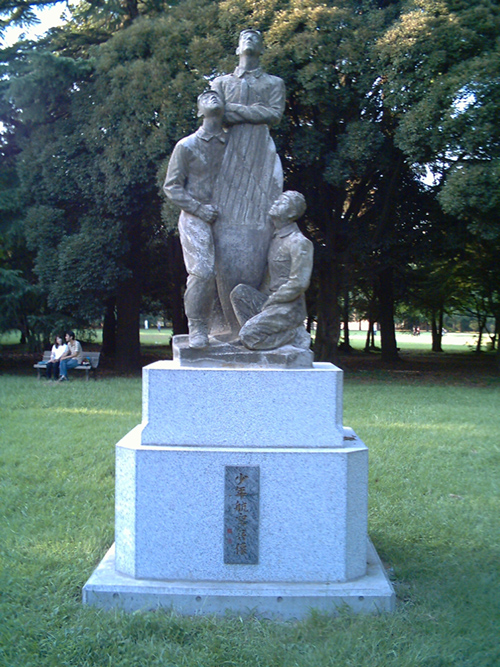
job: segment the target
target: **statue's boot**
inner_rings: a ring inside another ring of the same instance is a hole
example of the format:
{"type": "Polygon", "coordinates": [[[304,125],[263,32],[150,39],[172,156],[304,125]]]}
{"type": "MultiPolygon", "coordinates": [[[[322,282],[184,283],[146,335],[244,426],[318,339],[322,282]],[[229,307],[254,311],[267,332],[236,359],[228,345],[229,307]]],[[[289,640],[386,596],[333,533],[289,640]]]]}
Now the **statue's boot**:
{"type": "Polygon", "coordinates": [[[208,332],[208,322],[198,319],[188,319],[189,335],[189,347],[196,349],[203,349],[209,345],[208,332]]]}

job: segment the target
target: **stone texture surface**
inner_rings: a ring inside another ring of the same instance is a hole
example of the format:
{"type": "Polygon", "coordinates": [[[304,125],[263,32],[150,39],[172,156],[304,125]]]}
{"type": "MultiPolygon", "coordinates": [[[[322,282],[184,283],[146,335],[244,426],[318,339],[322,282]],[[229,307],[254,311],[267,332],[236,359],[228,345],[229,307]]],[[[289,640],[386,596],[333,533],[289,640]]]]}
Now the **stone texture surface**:
{"type": "Polygon", "coordinates": [[[271,368],[282,369],[313,368],[313,354],[311,350],[302,349],[289,345],[273,350],[252,351],[246,348],[239,342],[225,342],[211,336],[209,346],[202,349],[194,349],[189,347],[189,335],[179,335],[173,337],[173,359],[182,367],[213,368],[226,368],[230,369],[243,368],[271,368]]]}
{"type": "Polygon", "coordinates": [[[303,618],[313,608],[332,613],[345,603],[358,613],[394,610],[394,592],[372,547],[367,541],[368,450],[351,429],[342,427],[342,372],[329,364],[315,364],[313,369],[292,370],[262,369],[183,369],[175,362],[159,362],[144,369],[143,421],[116,445],[116,555],[112,549],[83,588],[84,603],[106,608],[117,607],[129,611],[162,607],[189,614],[224,614],[228,609],[240,614],[249,611],[273,618],[303,618]],[[242,471],[258,468],[258,558],[256,563],[226,563],[224,558],[225,476],[229,466],[242,471]]]}
{"type": "Polygon", "coordinates": [[[336,613],[338,609],[347,606],[355,613],[371,613],[392,612],[395,608],[395,593],[372,544],[368,541],[366,574],[355,581],[343,583],[320,582],[308,583],[254,583],[171,581],[167,582],[161,581],[137,579],[118,573],[115,568],[114,544],[83,588],[83,603],[106,609],[118,608],[128,612],[152,610],[160,608],[172,609],[178,613],[192,615],[215,614],[223,616],[229,611],[241,615],[249,614],[276,620],[302,619],[308,616],[313,608],[326,613],[336,613]]]}
{"type": "Polygon", "coordinates": [[[290,343],[305,349],[310,348],[310,337],[301,335],[304,331],[303,323],[307,317],[305,293],[309,285],[313,267],[313,243],[301,233],[295,221],[305,212],[306,203],[302,194],[295,191],[285,191],[273,204],[269,211],[269,218],[273,221],[274,231],[267,257],[267,271],[265,284],[258,289],[246,284],[238,284],[229,296],[237,318],[241,326],[239,337],[245,347],[254,350],[274,349],[290,343]]]}
{"type": "Polygon", "coordinates": [[[143,425],[141,439],[143,445],[225,446],[238,447],[343,447],[342,410],[342,371],[329,363],[315,363],[313,369],[298,369],[248,368],[238,369],[212,368],[200,369],[180,367],[176,362],[160,361],[145,367],[143,371],[143,425]]]}
{"type": "MultiPolygon", "coordinates": [[[[242,450],[234,447],[146,447],[140,444],[140,429],[135,429],[119,442],[116,449],[116,565],[118,570],[136,578],[199,581],[280,582],[339,582],[364,576],[366,567],[368,451],[359,439],[347,441],[350,446],[341,448],[255,448],[242,450]],[[259,553],[258,563],[250,565],[224,564],[224,466],[260,466],[259,553]]],[[[350,430],[347,437],[355,437],[350,430]]]]}
{"type": "Polygon", "coordinates": [[[259,67],[260,49],[249,43],[242,32],[239,45],[243,50],[239,52],[239,64],[242,70],[234,74],[220,76],[211,82],[211,87],[217,91],[226,104],[226,122],[231,126],[226,150],[214,194],[213,202],[219,213],[213,226],[214,242],[216,254],[216,274],[219,299],[227,321],[234,333],[240,330],[230,302],[230,293],[235,286],[241,283],[259,287],[265,275],[268,250],[273,231],[268,215],[272,203],[281,194],[283,185],[283,174],[280,160],[268,128],[278,123],[285,109],[285,86],[282,79],[260,71],[256,77],[252,71],[259,67]],[[242,40],[247,41],[247,45],[242,46],[242,40]],[[252,54],[247,48],[254,49],[252,54]]]}

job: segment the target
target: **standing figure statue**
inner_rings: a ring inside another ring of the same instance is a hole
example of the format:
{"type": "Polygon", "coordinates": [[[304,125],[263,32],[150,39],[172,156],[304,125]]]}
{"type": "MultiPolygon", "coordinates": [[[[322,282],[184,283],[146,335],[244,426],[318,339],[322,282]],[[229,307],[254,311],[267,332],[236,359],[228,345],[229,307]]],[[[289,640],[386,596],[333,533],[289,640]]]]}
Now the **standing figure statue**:
{"type": "Polygon", "coordinates": [[[218,215],[213,199],[215,182],[221,166],[226,146],[227,133],[222,128],[224,105],[217,91],[207,91],[198,96],[198,116],[203,116],[203,122],[200,128],[193,134],[180,140],[176,145],[169,162],[164,188],[166,195],[182,209],[179,220],[179,231],[185,265],[188,273],[187,285],[184,297],[185,310],[189,328],[189,345],[193,348],[205,348],[208,344],[209,321],[215,297],[215,256],[212,226],[218,215]]]}
{"type": "Polygon", "coordinates": [[[287,191],[280,196],[269,211],[269,217],[273,224],[275,231],[268,253],[268,270],[266,278],[260,292],[249,285],[241,284],[232,289],[231,299],[234,310],[241,326],[240,335],[241,340],[246,347],[253,350],[269,350],[289,344],[308,350],[310,344],[310,337],[303,324],[307,314],[304,294],[309,285],[313,266],[313,244],[300,231],[295,221],[302,216],[306,209],[306,203],[302,194],[294,191],[287,191]]]}
{"type": "Polygon", "coordinates": [[[282,79],[265,73],[260,67],[260,57],[263,50],[262,34],[255,30],[245,30],[240,33],[238,49],[239,65],[233,73],[216,78],[211,87],[218,92],[225,105],[225,124],[230,127],[227,147],[215,189],[213,202],[218,211],[218,216],[213,228],[215,245],[217,286],[226,326],[235,337],[240,329],[230,301],[230,293],[237,284],[243,283],[258,288],[264,276],[268,249],[273,230],[268,217],[269,208],[283,190],[283,177],[281,164],[268,129],[280,122],[285,106],[285,86],[282,79]]]}

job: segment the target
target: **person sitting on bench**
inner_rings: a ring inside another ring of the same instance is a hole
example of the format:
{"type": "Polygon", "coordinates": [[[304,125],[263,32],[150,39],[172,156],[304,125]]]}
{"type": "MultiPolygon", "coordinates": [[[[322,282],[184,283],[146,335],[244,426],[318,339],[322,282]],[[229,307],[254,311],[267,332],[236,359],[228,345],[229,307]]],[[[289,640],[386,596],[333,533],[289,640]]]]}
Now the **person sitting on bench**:
{"type": "Polygon", "coordinates": [[[80,342],[75,339],[75,335],[73,331],[69,331],[65,333],[65,338],[68,348],[67,352],[60,358],[60,370],[59,368],[60,376],[57,382],[68,381],[68,376],[67,374],[69,369],[74,368],[82,363],[83,359],[83,350],[80,342]]]}
{"type": "Polygon", "coordinates": [[[59,376],[59,370],[60,360],[63,355],[67,352],[67,345],[63,343],[62,336],[56,336],[54,345],[52,346],[50,358],[46,366],[46,375],[47,379],[51,380],[52,378],[57,379],[59,376]]]}

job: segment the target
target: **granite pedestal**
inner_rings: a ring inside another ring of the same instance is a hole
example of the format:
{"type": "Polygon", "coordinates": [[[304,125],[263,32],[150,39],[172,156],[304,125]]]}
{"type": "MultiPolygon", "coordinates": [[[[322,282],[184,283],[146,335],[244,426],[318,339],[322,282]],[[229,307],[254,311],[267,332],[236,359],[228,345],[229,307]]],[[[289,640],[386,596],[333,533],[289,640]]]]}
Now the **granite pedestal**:
{"type": "Polygon", "coordinates": [[[367,534],[368,450],[352,430],[342,426],[342,372],[331,364],[314,364],[312,368],[284,369],[273,367],[185,367],[178,361],[154,363],[143,369],[143,421],[116,445],[116,543],[84,587],[84,603],[108,608],[116,606],[129,610],[169,607],[181,613],[215,613],[255,611],[271,618],[301,618],[313,607],[331,611],[347,603],[355,612],[392,611],[395,597],[367,534]]]}

